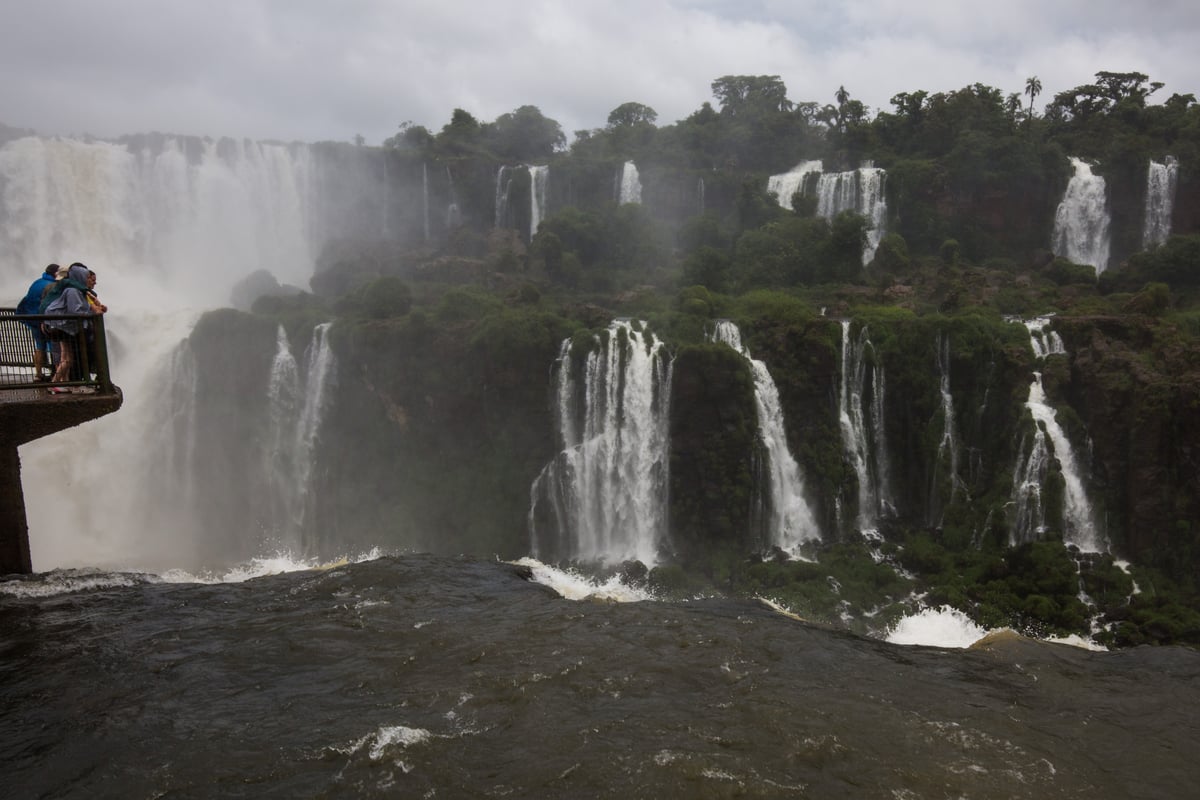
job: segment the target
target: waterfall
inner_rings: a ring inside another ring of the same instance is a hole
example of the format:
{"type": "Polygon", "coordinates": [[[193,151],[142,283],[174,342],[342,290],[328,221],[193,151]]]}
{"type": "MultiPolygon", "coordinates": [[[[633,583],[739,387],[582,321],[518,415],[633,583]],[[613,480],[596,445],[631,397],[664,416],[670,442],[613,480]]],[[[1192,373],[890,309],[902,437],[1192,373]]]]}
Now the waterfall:
{"type": "Polygon", "coordinates": [[[329,344],[328,331],[332,323],[322,323],[314,328],[308,349],[303,384],[283,326],[278,328],[276,351],[272,364],[268,389],[268,438],[264,455],[265,483],[269,488],[274,535],[269,543],[279,550],[298,556],[313,550],[312,541],[306,541],[315,504],[315,453],[319,434],[336,374],[335,360],[329,344]]]}
{"type": "Polygon", "coordinates": [[[767,187],[767,191],[774,194],[779,205],[789,210],[793,210],[792,199],[797,192],[805,194],[806,180],[809,175],[819,175],[823,170],[823,163],[819,160],[803,161],[786,173],[769,176],[767,187]]]}
{"type": "Polygon", "coordinates": [[[1160,164],[1150,160],[1148,168],[1145,213],[1143,232],[1143,248],[1148,249],[1165,243],[1170,236],[1173,208],[1176,191],[1178,172],[1178,161],[1172,156],[1167,156],[1164,163],[1160,164]]]}
{"type": "Polygon", "coordinates": [[[747,348],[742,345],[739,328],[732,321],[717,321],[711,338],[732,348],[747,360],[754,378],[756,408],[759,425],[759,436],[767,453],[769,481],[769,510],[768,534],[770,543],[793,555],[803,543],[820,539],[820,532],[812,512],[805,498],[805,491],[801,471],[787,443],[783,412],[777,388],[765,364],[752,358],[747,348]]]}
{"type": "Polygon", "coordinates": [[[1031,343],[1036,358],[1043,358],[1049,355],[1066,354],[1064,344],[1058,333],[1052,330],[1046,331],[1051,318],[1047,316],[1021,321],[1029,332],[1031,343]]]}
{"type": "Polygon", "coordinates": [[[940,526],[945,505],[954,502],[961,484],[959,473],[959,446],[955,429],[955,415],[952,395],[950,389],[950,368],[949,338],[944,334],[940,334],[935,352],[939,374],[940,407],[943,431],[938,446],[930,487],[930,495],[928,509],[930,526],[940,526]],[[943,486],[949,481],[949,499],[943,504],[943,486]]]}
{"type": "Polygon", "coordinates": [[[530,241],[536,235],[541,221],[546,215],[546,201],[549,166],[528,166],[530,181],[531,205],[531,214],[529,232],[530,241]]]}
{"type": "Polygon", "coordinates": [[[697,191],[698,203],[698,214],[703,215],[706,210],[705,184],[702,177],[698,179],[697,191]]]}
{"type": "Polygon", "coordinates": [[[618,184],[618,204],[641,203],[642,188],[637,167],[633,161],[625,161],[622,167],[618,184]]]}
{"type": "Polygon", "coordinates": [[[531,488],[529,520],[532,552],[536,558],[612,563],[635,559],[651,566],[657,563],[666,535],[669,468],[669,432],[670,364],[663,344],[641,324],[618,319],[595,338],[585,358],[578,358],[569,339],[564,341],[554,368],[559,433],[562,450],[543,470],[531,488]]]}
{"type": "Polygon", "coordinates": [[[1109,257],[1109,236],[1110,216],[1107,204],[1105,179],[1093,174],[1090,165],[1073,156],[1070,160],[1074,168],[1074,174],[1056,211],[1052,249],[1055,254],[1066,258],[1074,263],[1094,266],[1097,275],[1107,268],[1109,257]]]}
{"type": "Polygon", "coordinates": [[[228,303],[230,286],[257,269],[267,269],[281,282],[306,283],[325,234],[337,232],[338,220],[321,216],[319,168],[314,152],[305,146],[165,137],[159,140],[128,144],[30,137],[4,143],[0,150],[0,279],[24,283],[31,264],[80,260],[99,271],[107,304],[126,311],[132,299],[115,295],[138,285],[211,305],[228,303]]]}
{"type": "Polygon", "coordinates": [[[822,173],[817,182],[817,215],[829,221],[844,211],[853,211],[865,218],[869,226],[862,258],[864,264],[871,262],[884,233],[887,213],[885,194],[886,171],[867,164],[856,170],[839,173],[822,173]]]}
{"type": "Polygon", "coordinates": [[[846,456],[856,474],[858,485],[858,527],[862,531],[874,530],[880,517],[894,512],[889,490],[889,470],[884,429],[884,373],[882,365],[877,364],[869,369],[864,356],[873,349],[866,326],[861,327],[857,340],[852,341],[850,320],[842,320],[842,349],[839,400],[839,419],[846,456]],[[870,403],[864,412],[863,400],[869,389],[870,403]]]}
{"type": "Polygon", "coordinates": [[[300,525],[295,513],[299,503],[299,484],[297,480],[296,447],[296,426],[303,394],[297,362],[294,357],[284,327],[279,325],[276,336],[276,352],[271,365],[268,386],[267,419],[267,442],[264,461],[264,469],[267,479],[270,519],[274,521],[279,540],[277,546],[282,548],[295,544],[294,535],[300,525]]]}
{"type": "Polygon", "coordinates": [[[297,529],[307,536],[306,521],[310,519],[315,505],[315,451],[320,431],[327,409],[331,392],[336,380],[336,363],[328,335],[332,322],[318,324],[314,329],[308,350],[304,400],[296,426],[295,445],[296,486],[301,495],[297,507],[298,514],[297,529]]]}
{"type": "Polygon", "coordinates": [[[774,194],[782,207],[792,210],[792,198],[797,191],[806,196],[815,194],[817,201],[817,215],[829,221],[844,211],[852,211],[864,217],[869,226],[861,262],[867,264],[872,260],[885,231],[887,212],[885,193],[886,171],[867,162],[856,170],[837,173],[824,173],[821,160],[803,161],[786,173],[769,176],[767,190],[774,194]]]}
{"type": "MultiPolygon", "coordinates": [[[[197,498],[233,507],[217,489],[248,493],[265,487],[238,486],[230,476],[199,470],[198,453],[212,450],[208,432],[216,424],[197,397],[205,388],[187,338],[203,309],[227,306],[233,286],[258,268],[269,270],[281,283],[307,286],[317,254],[329,238],[356,235],[370,227],[370,236],[382,235],[381,214],[348,214],[348,209],[380,207],[385,196],[378,180],[379,156],[362,148],[174,137],[154,134],[113,142],[27,137],[0,144],[0,286],[16,297],[30,282],[30,265],[81,260],[98,271],[100,295],[110,309],[105,322],[113,379],[126,393],[122,411],[21,448],[34,567],[39,570],[78,565],[123,568],[201,566],[220,560],[229,540],[209,524],[208,510],[197,498]],[[103,498],[106,507],[128,509],[128,525],[82,512],[82,505],[56,502],[57,488],[65,479],[80,496],[103,498]]],[[[242,454],[231,454],[259,477],[268,427],[266,416],[255,422],[257,440],[242,454]]],[[[258,371],[262,381],[250,402],[256,415],[266,405],[269,354],[258,371]]],[[[247,526],[266,516],[265,503],[258,503],[247,526]]]]}
{"type": "Polygon", "coordinates": [[[427,163],[422,163],[422,186],[423,208],[423,234],[424,240],[427,244],[430,239],[429,189],[428,174],[427,163]]]}
{"type": "Polygon", "coordinates": [[[448,191],[448,203],[445,216],[445,227],[448,232],[461,225],[461,213],[457,201],[453,178],[452,174],[448,165],[446,165],[446,172],[448,191]]]}
{"type": "Polygon", "coordinates": [[[509,193],[511,188],[511,168],[506,166],[500,166],[497,171],[495,186],[495,212],[494,227],[498,228],[505,227],[507,222],[508,212],[509,193]]]}
{"type": "MultiPolygon", "coordinates": [[[[1047,530],[1043,492],[1053,461],[1057,460],[1063,483],[1062,521],[1064,542],[1086,552],[1100,552],[1106,549],[1096,521],[1072,445],[1056,419],[1057,411],[1046,402],[1041,371],[1033,373],[1026,406],[1034,422],[1034,431],[1022,443],[1013,474],[1014,492],[1013,502],[1014,518],[1011,539],[1016,544],[1040,538],[1047,530]]],[[[1025,322],[1031,333],[1031,344],[1038,357],[1064,352],[1059,339],[1057,349],[1047,349],[1038,339],[1044,337],[1045,319],[1025,322]]]]}

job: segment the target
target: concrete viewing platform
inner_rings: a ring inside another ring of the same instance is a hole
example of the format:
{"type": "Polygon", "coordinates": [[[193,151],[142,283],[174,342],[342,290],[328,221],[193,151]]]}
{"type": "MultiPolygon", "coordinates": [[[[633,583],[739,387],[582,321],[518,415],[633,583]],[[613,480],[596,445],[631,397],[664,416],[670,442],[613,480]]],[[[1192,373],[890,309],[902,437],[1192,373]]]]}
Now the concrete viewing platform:
{"type": "Polygon", "coordinates": [[[86,340],[82,334],[73,341],[68,339],[60,346],[73,347],[79,367],[75,379],[57,382],[46,381],[34,363],[32,341],[27,324],[28,318],[0,308],[0,574],[32,572],[27,523],[21,479],[18,447],[33,440],[57,433],[117,411],[123,403],[123,393],[110,381],[102,315],[91,316],[90,338],[86,340]]]}

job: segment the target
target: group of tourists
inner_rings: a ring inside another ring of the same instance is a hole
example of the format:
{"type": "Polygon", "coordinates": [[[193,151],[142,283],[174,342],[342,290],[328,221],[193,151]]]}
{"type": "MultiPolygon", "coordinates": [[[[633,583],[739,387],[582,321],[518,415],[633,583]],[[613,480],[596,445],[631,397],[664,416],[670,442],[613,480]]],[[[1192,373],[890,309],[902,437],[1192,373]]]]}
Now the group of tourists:
{"type": "MultiPolygon", "coordinates": [[[[108,310],[95,293],[96,273],[80,262],[75,262],[65,269],[54,263],[47,266],[43,274],[33,282],[15,311],[22,315],[47,315],[45,320],[23,320],[32,333],[35,348],[33,362],[36,381],[59,383],[84,380],[86,366],[91,373],[96,363],[94,328],[91,321],[78,315],[104,314],[108,310]]],[[[47,390],[54,394],[70,392],[70,387],[52,386],[47,390]]]]}

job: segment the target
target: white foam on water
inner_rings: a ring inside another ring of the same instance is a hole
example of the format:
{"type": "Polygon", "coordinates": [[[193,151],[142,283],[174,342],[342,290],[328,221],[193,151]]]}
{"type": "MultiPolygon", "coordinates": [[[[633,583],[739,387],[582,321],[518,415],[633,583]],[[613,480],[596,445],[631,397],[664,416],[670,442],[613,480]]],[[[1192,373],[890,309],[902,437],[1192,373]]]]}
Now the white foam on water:
{"type": "Polygon", "coordinates": [[[255,558],[224,571],[198,574],[179,569],[166,570],[160,574],[134,571],[125,572],[88,568],[65,568],[0,582],[0,594],[23,598],[40,598],[87,591],[160,583],[177,584],[204,584],[239,583],[256,578],[292,572],[330,569],[352,563],[359,563],[380,558],[381,554],[377,547],[365,553],[323,562],[313,559],[303,559],[284,553],[255,558]]]}
{"type": "Polygon", "coordinates": [[[516,561],[508,563],[531,568],[533,582],[547,586],[566,599],[573,600],[599,600],[613,602],[639,602],[657,599],[648,590],[628,585],[619,575],[614,575],[603,581],[592,578],[570,569],[563,569],[547,565],[531,557],[524,557],[516,561]]]}
{"type": "Polygon", "coordinates": [[[964,613],[947,605],[936,608],[926,608],[915,614],[902,618],[889,631],[885,639],[892,644],[933,646],[947,648],[967,648],[991,632],[976,624],[964,613]]]}

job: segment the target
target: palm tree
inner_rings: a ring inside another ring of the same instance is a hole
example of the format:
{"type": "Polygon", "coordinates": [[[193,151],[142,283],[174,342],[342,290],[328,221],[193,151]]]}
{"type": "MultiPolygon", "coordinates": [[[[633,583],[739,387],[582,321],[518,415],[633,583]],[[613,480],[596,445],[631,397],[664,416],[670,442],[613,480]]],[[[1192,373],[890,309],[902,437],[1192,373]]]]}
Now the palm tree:
{"type": "Polygon", "coordinates": [[[1042,84],[1037,76],[1032,76],[1026,79],[1024,93],[1030,97],[1029,114],[1029,118],[1032,119],[1034,98],[1042,92],[1042,84]]]}

